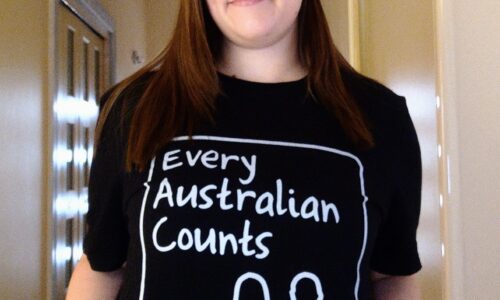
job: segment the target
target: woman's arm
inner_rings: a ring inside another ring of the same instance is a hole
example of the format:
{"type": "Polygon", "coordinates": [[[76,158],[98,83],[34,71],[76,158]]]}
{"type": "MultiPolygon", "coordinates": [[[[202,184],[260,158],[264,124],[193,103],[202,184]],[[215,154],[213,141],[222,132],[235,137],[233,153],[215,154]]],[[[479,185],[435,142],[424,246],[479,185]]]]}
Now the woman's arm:
{"type": "Polygon", "coordinates": [[[71,300],[98,299],[116,299],[123,277],[123,269],[111,272],[97,272],[92,270],[86,255],[84,254],[76,266],[71,278],[66,299],[71,300]]]}
{"type": "Polygon", "coordinates": [[[421,298],[420,290],[417,279],[417,275],[403,276],[394,276],[386,275],[373,271],[372,270],[371,277],[373,284],[373,289],[374,299],[379,300],[420,300],[421,298]]]}

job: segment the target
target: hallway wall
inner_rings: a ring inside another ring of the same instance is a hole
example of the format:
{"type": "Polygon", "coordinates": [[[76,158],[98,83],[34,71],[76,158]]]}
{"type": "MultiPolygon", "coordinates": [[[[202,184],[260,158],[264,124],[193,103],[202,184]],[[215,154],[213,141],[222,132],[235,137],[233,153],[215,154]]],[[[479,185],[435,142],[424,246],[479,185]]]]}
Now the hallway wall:
{"type": "Polygon", "coordinates": [[[330,31],[333,39],[336,46],[346,59],[351,60],[349,50],[349,17],[348,2],[351,0],[338,0],[334,1],[328,0],[321,0],[322,5],[329,24],[330,31]]]}
{"type": "Polygon", "coordinates": [[[116,65],[116,82],[120,81],[141,67],[161,51],[165,46],[169,39],[174,27],[180,1],[178,0],[161,1],[149,0],[123,0],[119,2],[112,0],[99,0],[102,5],[114,19],[117,33],[116,36],[116,48],[117,52],[116,65]],[[133,64],[131,58],[133,50],[136,50],[140,57],[142,63],[138,64],[133,64]]]}
{"type": "Polygon", "coordinates": [[[500,41],[500,1],[496,0],[473,1],[469,0],[443,0],[438,13],[442,21],[440,44],[443,46],[441,54],[443,71],[443,97],[445,116],[445,128],[450,158],[450,178],[451,186],[447,205],[449,213],[448,222],[450,223],[447,249],[452,292],[451,298],[455,300],[482,299],[498,299],[500,288],[498,281],[500,277],[500,178],[499,174],[500,166],[500,61],[499,57],[500,41]]]}
{"type": "Polygon", "coordinates": [[[43,148],[46,135],[44,127],[44,100],[47,93],[47,68],[48,6],[47,1],[17,0],[3,0],[0,12],[0,35],[2,39],[0,46],[0,133],[2,146],[0,150],[0,224],[2,240],[0,244],[0,298],[5,299],[39,299],[42,292],[45,254],[43,240],[45,229],[43,216],[45,212],[43,182],[43,148]]]}
{"type": "Polygon", "coordinates": [[[146,24],[147,36],[146,40],[147,48],[147,55],[148,59],[154,58],[166,45],[171,35],[174,28],[180,3],[180,0],[159,1],[155,0],[144,0],[146,19],[146,24]]]}
{"type": "MultiPolygon", "coordinates": [[[[148,57],[146,51],[147,46],[146,41],[146,25],[149,18],[145,12],[144,0],[98,0],[114,20],[116,28],[116,48],[117,52],[116,63],[116,80],[120,81],[141,67],[148,57]],[[139,64],[132,63],[132,51],[136,51],[143,63],[139,64]]],[[[155,1],[158,2],[169,2],[167,1],[155,1]]]]}

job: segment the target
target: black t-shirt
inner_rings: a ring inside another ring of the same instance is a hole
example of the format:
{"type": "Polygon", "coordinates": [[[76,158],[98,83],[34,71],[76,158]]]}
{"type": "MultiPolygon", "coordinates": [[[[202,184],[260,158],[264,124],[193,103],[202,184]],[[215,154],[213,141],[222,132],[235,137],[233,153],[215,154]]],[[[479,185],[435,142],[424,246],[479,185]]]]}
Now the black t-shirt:
{"type": "MultiPolygon", "coordinates": [[[[383,86],[370,81],[345,78],[347,84],[354,93],[369,123],[377,145],[369,150],[359,150],[351,145],[336,119],[306,93],[306,79],[281,83],[256,83],[218,74],[223,94],[217,98],[215,124],[196,129],[191,141],[182,132],[159,152],[144,172],[125,173],[123,160],[127,123],[119,127],[120,99],[105,124],[103,136],[92,163],[89,192],[88,230],[83,247],[93,269],[99,271],[113,271],[125,265],[125,275],[118,299],[300,299],[369,299],[371,291],[369,275],[371,270],[390,275],[407,275],[417,272],[421,267],[417,250],[416,235],[420,209],[421,183],[421,164],[418,140],[404,99],[383,86]]],[[[145,85],[138,83],[127,94],[131,103],[136,103],[145,85]]]]}

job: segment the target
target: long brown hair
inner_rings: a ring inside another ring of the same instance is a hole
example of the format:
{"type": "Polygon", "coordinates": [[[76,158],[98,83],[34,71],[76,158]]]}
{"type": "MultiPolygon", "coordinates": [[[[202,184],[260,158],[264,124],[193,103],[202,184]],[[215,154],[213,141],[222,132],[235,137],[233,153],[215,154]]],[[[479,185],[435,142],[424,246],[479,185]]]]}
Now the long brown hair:
{"type": "MultiPolygon", "coordinates": [[[[96,130],[97,145],[106,119],[112,107],[122,92],[148,73],[154,72],[132,115],[125,157],[127,170],[144,170],[149,160],[182,129],[186,129],[190,136],[197,124],[201,121],[214,122],[213,116],[215,99],[220,93],[216,64],[221,55],[223,36],[210,15],[205,0],[181,0],[177,23],[172,38],[164,50],[154,59],[135,73],[118,84],[102,109],[96,130]]],[[[300,62],[308,68],[308,85],[310,94],[338,119],[344,131],[352,143],[363,148],[371,147],[374,143],[373,137],[361,112],[353,96],[349,94],[343,79],[342,74],[362,76],[353,69],[334,45],[320,0],[303,0],[298,18],[298,50],[300,62]]]]}

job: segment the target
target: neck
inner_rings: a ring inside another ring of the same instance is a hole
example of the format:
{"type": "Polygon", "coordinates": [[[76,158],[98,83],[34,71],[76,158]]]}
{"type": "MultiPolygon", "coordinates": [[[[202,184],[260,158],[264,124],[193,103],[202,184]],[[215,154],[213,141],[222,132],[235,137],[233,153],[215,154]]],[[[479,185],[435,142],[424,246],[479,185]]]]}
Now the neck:
{"type": "Polygon", "coordinates": [[[235,44],[225,39],[224,41],[222,58],[217,67],[219,71],[227,75],[236,77],[241,79],[258,82],[279,82],[294,81],[302,78],[307,74],[307,70],[299,61],[297,45],[297,36],[296,32],[289,32],[284,38],[270,46],[259,48],[246,48],[235,44]]]}

